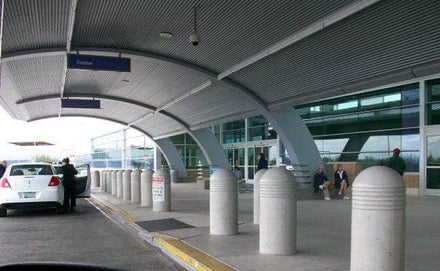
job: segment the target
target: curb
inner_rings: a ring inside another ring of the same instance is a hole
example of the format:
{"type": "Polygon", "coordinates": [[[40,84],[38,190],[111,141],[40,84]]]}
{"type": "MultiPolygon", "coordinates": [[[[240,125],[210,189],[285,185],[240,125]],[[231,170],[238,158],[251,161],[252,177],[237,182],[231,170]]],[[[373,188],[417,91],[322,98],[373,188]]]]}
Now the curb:
{"type": "Polygon", "coordinates": [[[207,271],[231,271],[238,270],[231,266],[200,250],[181,240],[176,238],[155,232],[148,232],[136,224],[135,221],[126,210],[119,208],[100,198],[92,194],[88,201],[102,212],[110,219],[121,226],[125,227],[129,232],[134,234],[138,237],[159,248],[166,254],[170,256],[185,268],[190,270],[207,271]],[[111,212],[115,217],[109,216],[102,208],[102,207],[111,212]]]}

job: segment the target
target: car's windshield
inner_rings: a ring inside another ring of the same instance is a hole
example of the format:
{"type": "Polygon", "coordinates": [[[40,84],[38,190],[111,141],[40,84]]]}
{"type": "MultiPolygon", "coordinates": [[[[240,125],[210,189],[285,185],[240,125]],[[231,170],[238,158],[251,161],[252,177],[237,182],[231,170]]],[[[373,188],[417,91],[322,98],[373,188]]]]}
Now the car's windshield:
{"type": "Polygon", "coordinates": [[[11,167],[10,176],[33,175],[53,175],[53,172],[50,165],[15,165],[11,167]]]}

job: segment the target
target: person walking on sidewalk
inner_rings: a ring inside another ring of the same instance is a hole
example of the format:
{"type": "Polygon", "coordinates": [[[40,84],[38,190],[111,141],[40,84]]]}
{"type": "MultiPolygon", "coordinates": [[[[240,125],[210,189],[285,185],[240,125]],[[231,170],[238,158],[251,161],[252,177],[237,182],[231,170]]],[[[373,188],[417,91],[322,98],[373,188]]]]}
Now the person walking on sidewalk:
{"type": "Polygon", "coordinates": [[[259,153],[258,156],[258,160],[257,171],[261,169],[268,169],[268,162],[265,158],[265,155],[263,153],[259,153]]]}
{"type": "Polygon", "coordinates": [[[397,172],[398,172],[402,177],[406,168],[406,164],[404,160],[399,156],[400,154],[400,150],[399,148],[395,148],[393,151],[393,155],[388,161],[386,165],[388,167],[395,170],[397,172]]]}
{"type": "Polygon", "coordinates": [[[76,206],[76,192],[75,177],[78,173],[74,166],[70,164],[69,158],[65,157],[62,161],[63,165],[61,169],[63,175],[64,195],[64,206],[65,210],[68,210],[73,211],[76,206]]]}

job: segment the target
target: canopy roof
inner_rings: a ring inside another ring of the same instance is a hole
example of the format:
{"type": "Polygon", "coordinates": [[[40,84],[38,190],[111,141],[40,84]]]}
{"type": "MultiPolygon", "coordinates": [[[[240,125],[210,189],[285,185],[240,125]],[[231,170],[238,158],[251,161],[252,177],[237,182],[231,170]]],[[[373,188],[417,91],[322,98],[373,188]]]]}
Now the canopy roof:
{"type": "Polygon", "coordinates": [[[326,98],[340,96],[398,81],[440,73],[440,1],[385,1],[371,0],[349,1],[336,0],[322,1],[226,1],[190,0],[186,1],[102,0],[15,0],[5,1],[3,25],[0,103],[13,118],[29,121],[60,116],[87,116],[106,119],[133,126],[155,138],[163,137],[211,125],[220,122],[259,114],[258,105],[273,109],[288,105],[300,105],[326,98]],[[66,52],[131,58],[131,72],[98,71],[67,69],[66,52]],[[61,97],[92,98],[101,99],[101,109],[73,109],[61,108],[61,97]],[[202,39],[197,47],[187,41],[193,31],[193,6],[197,6],[197,31],[202,39]],[[158,37],[161,30],[174,34],[170,40],[158,37]]]}

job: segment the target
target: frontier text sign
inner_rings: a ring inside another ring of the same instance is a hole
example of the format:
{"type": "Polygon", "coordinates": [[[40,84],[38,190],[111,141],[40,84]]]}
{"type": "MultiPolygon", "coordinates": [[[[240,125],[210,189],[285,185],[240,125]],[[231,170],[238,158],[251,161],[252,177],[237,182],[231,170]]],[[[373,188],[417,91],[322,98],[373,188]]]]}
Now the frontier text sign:
{"type": "Polygon", "coordinates": [[[72,54],[68,54],[68,68],[73,69],[99,70],[122,72],[131,72],[131,58],[124,58],[101,56],[84,55],[72,54]]]}

